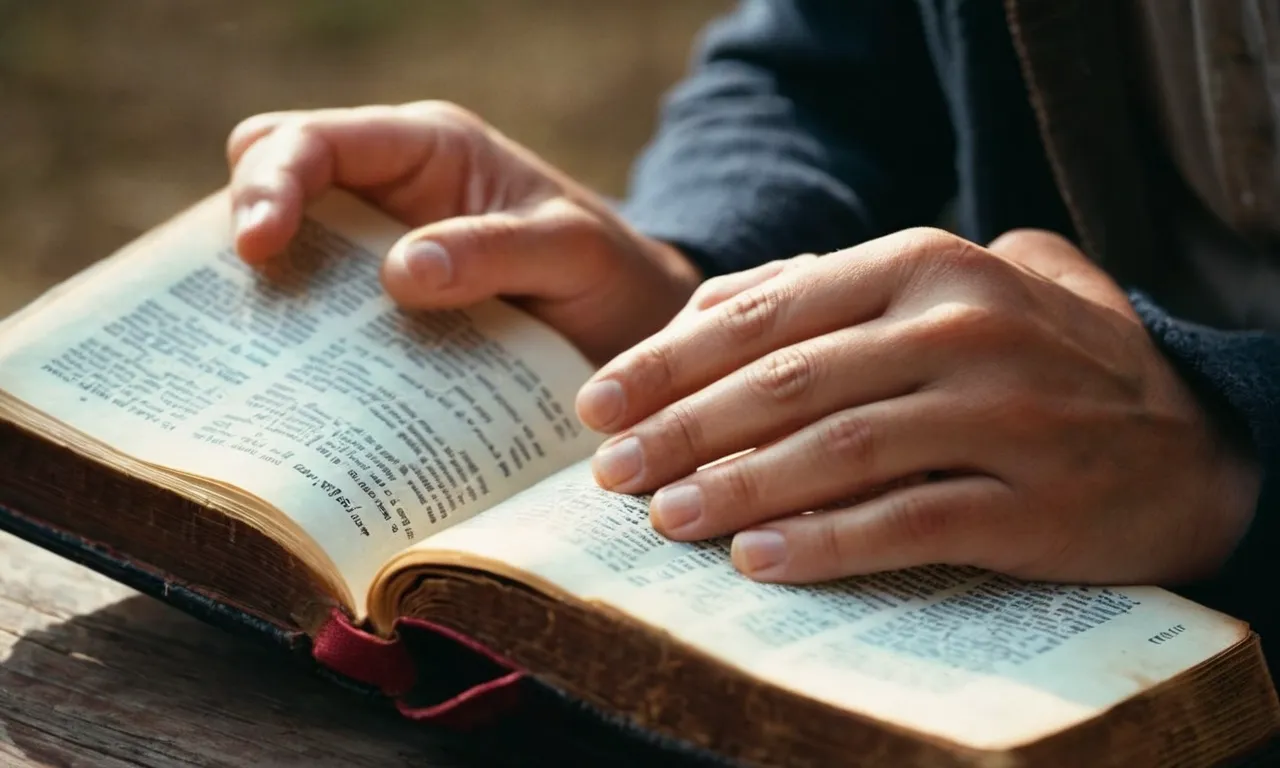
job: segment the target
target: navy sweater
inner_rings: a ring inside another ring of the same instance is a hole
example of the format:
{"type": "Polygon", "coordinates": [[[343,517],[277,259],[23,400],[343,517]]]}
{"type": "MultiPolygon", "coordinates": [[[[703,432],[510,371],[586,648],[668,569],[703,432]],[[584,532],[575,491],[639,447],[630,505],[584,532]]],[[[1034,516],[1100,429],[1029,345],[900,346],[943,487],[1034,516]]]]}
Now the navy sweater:
{"type": "MultiPolygon", "coordinates": [[[[829,252],[906,227],[935,223],[947,201],[955,199],[958,233],[981,244],[1014,227],[1038,227],[1074,235],[1045,154],[1000,2],[803,0],[745,0],[737,10],[708,28],[690,76],[668,95],[658,133],[637,164],[623,212],[641,232],[679,247],[712,276],[805,252],[829,252]]],[[[1250,438],[1264,471],[1263,490],[1253,527],[1231,562],[1212,582],[1183,588],[1191,596],[1249,621],[1261,632],[1271,659],[1280,658],[1280,612],[1268,592],[1280,585],[1280,509],[1280,339],[1265,333],[1212,329],[1172,317],[1147,297],[1149,286],[1128,285],[1134,305],[1152,335],[1212,413],[1250,438]]]]}

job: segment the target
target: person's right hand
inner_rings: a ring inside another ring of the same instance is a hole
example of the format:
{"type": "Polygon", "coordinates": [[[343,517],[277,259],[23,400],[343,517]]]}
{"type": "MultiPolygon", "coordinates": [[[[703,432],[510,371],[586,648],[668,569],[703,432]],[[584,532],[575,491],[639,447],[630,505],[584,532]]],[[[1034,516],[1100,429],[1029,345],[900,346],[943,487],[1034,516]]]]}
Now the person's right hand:
{"type": "Polygon", "coordinates": [[[299,228],[305,204],[334,185],[352,191],[415,230],[400,240],[386,257],[382,280],[392,298],[409,309],[462,307],[495,296],[507,297],[562,332],[591,360],[602,363],[660,329],[681,310],[701,279],[696,269],[675,249],[634,232],[598,197],[464,109],[437,101],[403,105],[260,114],[239,124],[228,138],[227,154],[232,170],[230,193],[235,212],[237,250],[248,263],[263,263],[285,248],[299,228]]]}

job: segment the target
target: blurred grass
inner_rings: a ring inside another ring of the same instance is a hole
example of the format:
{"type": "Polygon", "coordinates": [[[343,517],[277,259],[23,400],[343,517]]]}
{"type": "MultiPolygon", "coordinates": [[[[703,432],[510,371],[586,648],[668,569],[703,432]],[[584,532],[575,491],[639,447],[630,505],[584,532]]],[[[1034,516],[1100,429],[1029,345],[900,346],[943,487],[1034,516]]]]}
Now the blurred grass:
{"type": "Polygon", "coordinates": [[[226,181],[222,141],[238,120],[258,111],[442,98],[462,103],[594,188],[612,196],[622,193],[629,164],[652,130],[660,94],[685,71],[694,35],[728,0],[203,0],[0,0],[0,317],[226,181]]]}

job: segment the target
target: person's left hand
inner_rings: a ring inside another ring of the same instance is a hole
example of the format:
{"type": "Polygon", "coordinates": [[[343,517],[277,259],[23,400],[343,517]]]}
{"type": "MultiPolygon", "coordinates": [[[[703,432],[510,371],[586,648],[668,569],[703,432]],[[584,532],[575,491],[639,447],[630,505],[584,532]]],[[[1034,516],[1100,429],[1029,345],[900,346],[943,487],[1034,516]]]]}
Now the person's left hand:
{"type": "Polygon", "coordinates": [[[1021,577],[1084,582],[1175,583],[1207,575],[1223,563],[1250,523],[1260,480],[1253,459],[1218,430],[1153,343],[1121,290],[1064,238],[1037,231],[1009,233],[985,249],[941,231],[909,230],[841,252],[709,282],[669,327],[610,362],[579,392],[578,413],[588,427],[613,434],[593,459],[597,481],[605,488],[630,494],[658,490],[650,504],[653,524],[673,540],[696,540],[732,534],[734,564],[748,575],[764,581],[805,582],[931,563],[975,565],[1021,577]]]}

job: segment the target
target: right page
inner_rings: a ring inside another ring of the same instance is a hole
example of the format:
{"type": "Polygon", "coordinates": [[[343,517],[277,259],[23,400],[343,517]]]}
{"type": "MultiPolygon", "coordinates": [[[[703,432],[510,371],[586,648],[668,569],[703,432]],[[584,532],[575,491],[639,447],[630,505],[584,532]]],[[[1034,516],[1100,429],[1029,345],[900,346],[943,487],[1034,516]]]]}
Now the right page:
{"type": "Polygon", "coordinates": [[[672,543],[655,532],[648,521],[647,499],[605,492],[594,483],[586,464],[578,464],[489,510],[400,554],[390,569],[425,563],[476,565],[517,578],[555,594],[618,609],[760,679],[831,704],[979,748],[1006,749],[1061,730],[1094,715],[1225,650],[1247,637],[1246,625],[1155,587],[1103,588],[1026,583],[975,569],[933,566],[805,587],[759,584],[739,574],[730,563],[727,541],[696,544],[672,543]]]}

